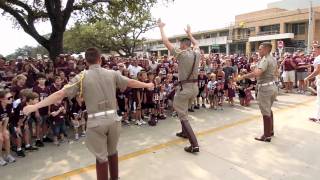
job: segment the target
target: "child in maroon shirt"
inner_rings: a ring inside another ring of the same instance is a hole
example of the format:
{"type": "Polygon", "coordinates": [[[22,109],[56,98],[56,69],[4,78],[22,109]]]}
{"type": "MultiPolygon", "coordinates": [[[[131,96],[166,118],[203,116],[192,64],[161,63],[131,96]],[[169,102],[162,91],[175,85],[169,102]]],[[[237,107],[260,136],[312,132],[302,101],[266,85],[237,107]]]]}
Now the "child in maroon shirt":
{"type": "MultiPolygon", "coordinates": [[[[37,122],[36,133],[36,137],[37,135],[36,142],[36,146],[41,147],[43,147],[44,146],[43,141],[47,142],[51,142],[53,141],[46,136],[48,132],[49,122],[48,124],[49,111],[49,107],[45,107],[40,109],[39,108],[38,114],[39,112],[40,120],[38,124],[37,122]]],[[[33,88],[33,91],[38,94],[39,98],[40,101],[46,98],[50,95],[50,90],[45,84],[46,80],[46,76],[43,74],[38,74],[38,78],[37,80],[38,84],[33,88]]]]}
{"type": "Polygon", "coordinates": [[[60,135],[61,142],[64,142],[65,126],[65,121],[66,111],[62,102],[63,101],[57,101],[53,106],[52,104],[50,108],[51,112],[50,114],[52,117],[52,128],[54,135],[54,144],[59,146],[58,137],[60,135]]]}
{"type": "Polygon", "coordinates": [[[75,135],[75,139],[78,140],[79,138],[79,131],[81,127],[81,131],[82,131],[80,135],[81,137],[85,137],[86,135],[85,127],[86,121],[85,122],[86,116],[86,107],[83,98],[79,95],[77,95],[72,101],[71,114],[72,112],[71,119],[74,129],[75,135]]]}
{"type": "Polygon", "coordinates": [[[30,129],[32,129],[32,119],[30,118],[35,118],[35,114],[33,113],[29,116],[25,116],[22,110],[27,105],[32,105],[38,102],[38,98],[39,98],[38,94],[28,91],[23,91],[25,92],[21,92],[21,99],[16,100],[13,104],[13,111],[14,113],[10,123],[10,127],[11,133],[15,139],[16,144],[17,148],[17,155],[20,157],[25,157],[24,151],[22,149],[22,142],[26,143],[25,144],[25,150],[31,151],[38,150],[38,148],[31,145],[31,134],[30,129]]]}

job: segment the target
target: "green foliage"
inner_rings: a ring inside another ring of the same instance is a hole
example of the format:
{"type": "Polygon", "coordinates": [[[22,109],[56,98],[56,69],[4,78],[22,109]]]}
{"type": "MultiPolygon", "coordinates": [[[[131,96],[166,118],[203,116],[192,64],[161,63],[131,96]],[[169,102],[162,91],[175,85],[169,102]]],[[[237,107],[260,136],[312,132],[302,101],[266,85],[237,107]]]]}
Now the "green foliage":
{"type": "Polygon", "coordinates": [[[128,56],[132,55],[135,48],[142,43],[141,34],[155,27],[155,19],[153,19],[150,12],[152,7],[156,4],[156,0],[136,0],[134,1],[113,1],[110,4],[108,13],[104,13],[99,16],[90,19],[86,22],[79,22],[71,29],[65,33],[64,44],[66,50],[80,52],[91,46],[99,47],[104,52],[116,51],[123,56],[128,56]]]}
{"type": "MultiPolygon", "coordinates": [[[[99,45],[104,49],[109,49],[112,47],[108,44],[104,45],[106,40],[113,44],[112,48],[124,51],[128,53],[132,52],[131,48],[136,46],[138,37],[153,26],[153,21],[151,17],[150,10],[158,1],[167,2],[172,0],[0,0],[0,14],[11,17],[14,23],[20,27],[28,34],[34,38],[37,42],[49,51],[51,59],[55,59],[59,54],[63,52],[63,38],[66,27],[71,17],[81,24],[88,23],[89,27],[84,29],[77,27],[73,28],[76,32],[84,30],[84,34],[81,31],[80,35],[87,34],[92,31],[90,25],[99,28],[106,28],[108,31],[106,35],[100,36],[102,32],[95,32],[94,37],[98,35],[103,38],[94,42],[87,39],[89,44],[91,43],[99,45]],[[44,21],[49,21],[52,27],[52,31],[49,37],[41,35],[35,27],[35,24],[44,21]]],[[[75,41],[79,47],[73,48],[67,45],[70,50],[78,51],[84,42],[75,41]]],[[[72,39],[76,37],[70,35],[72,39]]],[[[72,43],[69,38],[68,42],[72,43]]]]}
{"type": "Polygon", "coordinates": [[[37,58],[37,54],[46,55],[48,55],[48,51],[44,48],[41,46],[34,47],[30,46],[24,46],[24,47],[16,49],[14,53],[9,55],[6,57],[9,61],[11,59],[15,59],[19,56],[25,57],[26,56],[30,57],[37,58]]]}

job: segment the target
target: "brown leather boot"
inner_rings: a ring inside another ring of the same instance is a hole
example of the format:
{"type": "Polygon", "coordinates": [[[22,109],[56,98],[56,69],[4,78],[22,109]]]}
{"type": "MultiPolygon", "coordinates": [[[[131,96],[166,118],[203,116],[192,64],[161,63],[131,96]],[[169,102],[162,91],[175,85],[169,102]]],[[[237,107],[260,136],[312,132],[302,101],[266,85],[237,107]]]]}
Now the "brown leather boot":
{"type": "Polygon", "coordinates": [[[271,117],[269,116],[263,116],[264,132],[264,134],[260,137],[259,138],[257,137],[256,136],[255,140],[260,141],[267,142],[271,142],[271,117]]]}
{"type": "Polygon", "coordinates": [[[110,176],[110,180],[117,180],[119,179],[118,168],[118,153],[115,154],[110,156],[108,156],[109,166],[110,176]]]}
{"type": "Polygon", "coordinates": [[[274,136],[274,124],[273,111],[271,111],[271,136],[274,136]]]}
{"type": "Polygon", "coordinates": [[[182,131],[175,134],[177,135],[175,136],[187,139],[188,137],[188,136],[185,131],[182,121],[180,121],[181,123],[181,127],[182,131]]]}
{"type": "Polygon", "coordinates": [[[199,152],[199,147],[197,139],[190,124],[188,120],[181,120],[182,126],[184,128],[185,132],[188,137],[189,141],[191,145],[191,146],[186,147],[183,149],[187,152],[192,153],[199,152]]]}
{"type": "Polygon", "coordinates": [[[108,180],[108,161],[104,162],[99,162],[97,159],[96,161],[96,168],[97,180],[108,180]]]}

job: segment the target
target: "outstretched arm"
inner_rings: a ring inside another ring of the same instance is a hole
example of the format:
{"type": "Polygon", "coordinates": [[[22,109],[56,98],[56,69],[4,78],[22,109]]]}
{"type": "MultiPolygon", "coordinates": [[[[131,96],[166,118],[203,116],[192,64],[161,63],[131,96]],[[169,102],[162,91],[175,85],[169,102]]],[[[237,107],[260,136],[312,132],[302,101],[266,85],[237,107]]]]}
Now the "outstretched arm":
{"type": "Polygon", "coordinates": [[[186,34],[187,32],[188,37],[191,41],[193,45],[194,48],[199,48],[199,43],[198,42],[193,36],[191,32],[191,28],[190,25],[187,25],[187,29],[185,29],[186,34]]]}
{"type": "Polygon", "coordinates": [[[52,94],[48,97],[44,99],[38,103],[34,105],[30,105],[25,107],[23,110],[24,114],[29,115],[31,113],[36,111],[41,108],[49,106],[54,103],[61,100],[65,97],[66,93],[65,94],[64,89],[62,89],[52,94]]]}
{"type": "Polygon", "coordinates": [[[174,48],[174,47],[167,37],[164,31],[165,22],[164,24],[161,20],[160,18],[157,23],[158,23],[158,26],[160,30],[161,34],[162,40],[164,44],[171,53],[172,51],[174,48]]]}
{"type": "Polygon", "coordinates": [[[133,79],[129,79],[128,82],[128,87],[135,88],[146,88],[150,89],[154,88],[154,84],[152,83],[146,83],[138,81],[133,79]]]}

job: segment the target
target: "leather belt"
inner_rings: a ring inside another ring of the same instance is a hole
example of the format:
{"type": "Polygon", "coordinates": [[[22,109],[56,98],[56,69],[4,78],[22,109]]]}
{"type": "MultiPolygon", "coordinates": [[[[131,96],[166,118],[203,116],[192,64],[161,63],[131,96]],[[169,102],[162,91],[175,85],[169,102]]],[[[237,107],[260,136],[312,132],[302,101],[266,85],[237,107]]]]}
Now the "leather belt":
{"type": "Polygon", "coordinates": [[[275,85],[277,83],[273,82],[268,82],[270,83],[266,83],[258,84],[258,86],[262,87],[266,86],[275,85]]]}
{"type": "Polygon", "coordinates": [[[106,116],[107,115],[116,113],[116,110],[110,110],[108,111],[101,112],[90,114],[89,113],[88,118],[93,118],[102,116],[106,116]]]}

